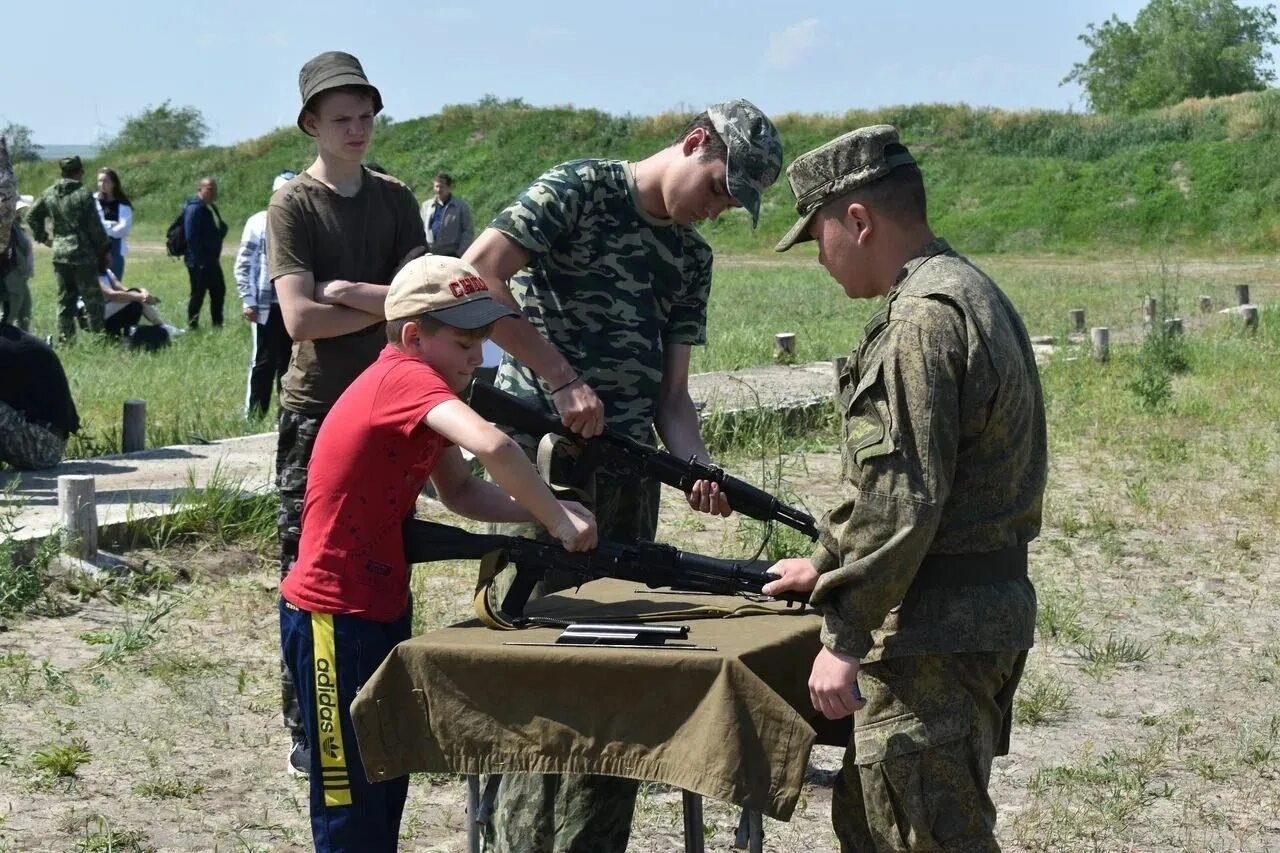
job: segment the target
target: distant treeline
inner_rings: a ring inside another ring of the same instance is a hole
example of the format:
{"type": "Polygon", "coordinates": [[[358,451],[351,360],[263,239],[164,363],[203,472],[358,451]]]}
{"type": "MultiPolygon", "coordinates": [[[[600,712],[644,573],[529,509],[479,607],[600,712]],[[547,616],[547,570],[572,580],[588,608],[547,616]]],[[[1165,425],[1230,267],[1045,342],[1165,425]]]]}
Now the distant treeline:
{"type": "MultiPolygon", "coordinates": [[[[842,132],[865,124],[885,122],[897,125],[925,171],[934,227],[965,252],[1086,251],[1135,247],[1153,250],[1175,243],[1206,252],[1271,251],[1280,235],[1280,89],[1192,102],[1127,117],[1039,111],[1010,112],[957,105],[916,105],[851,111],[842,115],[776,115],[788,160],[842,132]]],[[[470,201],[479,222],[490,217],[545,168],[568,159],[597,156],[639,158],[670,142],[690,116],[671,113],[648,117],[619,116],[568,107],[534,108],[521,102],[486,99],[476,104],[451,106],[430,117],[395,122],[379,130],[370,155],[425,198],[437,170],[453,172],[457,193],[470,201]]],[[[114,167],[136,205],[136,238],[157,240],[202,174],[219,179],[221,211],[235,229],[267,201],[273,176],[283,169],[301,170],[314,157],[311,141],[291,127],[234,146],[134,155],[105,163],[86,160],[88,179],[100,164],[114,167]]],[[[752,233],[744,216],[730,214],[701,228],[720,250],[766,252],[793,221],[792,198],[784,178],[766,194],[759,231],[752,233]]],[[[17,170],[22,193],[37,193],[57,176],[55,162],[21,164],[17,170]]]]}

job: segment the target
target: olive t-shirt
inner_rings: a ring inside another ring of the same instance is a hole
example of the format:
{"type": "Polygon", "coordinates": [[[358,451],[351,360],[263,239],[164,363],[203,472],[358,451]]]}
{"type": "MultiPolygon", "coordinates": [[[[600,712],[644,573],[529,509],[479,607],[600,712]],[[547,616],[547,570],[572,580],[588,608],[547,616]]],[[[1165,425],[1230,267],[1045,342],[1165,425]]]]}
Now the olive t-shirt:
{"type": "MultiPolygon", "coordinates": [[[[267,246],[270,279],[274,281],[285,274],[311,273],[315,281],[346,280],[389,285],[395,268],[411,249],[425,245],[425,233],[414,194],[398,180],[364,169],[361,190],[351,198],[342,196],[304,171],[273,195],[268,209],[267,246]]],[[[289,368],[282,380],[280,407],[297,413],[313,415],[325,413],[357,375],[375,361],[386,342],[382,321],[361,330],[334,338],[295,342],[289,368]]]]}

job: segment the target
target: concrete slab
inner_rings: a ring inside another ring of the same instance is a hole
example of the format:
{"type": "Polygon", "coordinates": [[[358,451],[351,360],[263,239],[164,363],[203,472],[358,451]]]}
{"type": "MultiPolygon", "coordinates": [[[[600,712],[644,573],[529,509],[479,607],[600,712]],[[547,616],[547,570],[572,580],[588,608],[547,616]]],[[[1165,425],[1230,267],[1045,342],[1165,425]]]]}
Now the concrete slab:
{"type": "Polygon", "coordinates": [[[695,374],[690,377],[690,392],[695,404],[703,403],[703,414],[715,411],[734,413],[758,408],[773,409],[788,409],[801,408],[831,400],[835,385],[832,362],[815,362],[801,365],[769,365],[752,367],[726,372],[695,374]]]}
{"type": "MultiPolygon", "coordinates": [[[[15,539],[22,541],[42,539],[52,534],[58,525],[57,478],[62,474],[94,475],[99,528],[104,542],[130,521],[163,516],[176,510],[176,501],[189,485],[201,490],[217,475],[222,483],[239,484],[248,490],[272,486],[277,434],[265,433],[195,445],[181,445],[91,459],[67,461],[53,468],[26,472],[0,472],[0,512],[17,507],[15,539]]],[[[701,403],[704,416],[713,412],[734,413],[760,408],[791,410],[806,408],[829,401],[834,385],[831,363],[821,362],[797,366],[771,365],[721,373],[698,374],[690,377],[691,395],[696,403],[701,403]]]]}
{"type": "Polygon", "coordinates": [[[72,474],[94,476],[99,529],[106,532],[131,520],[158,517],[173,511],[176,499],[189,484],[203,489],[215,475],[224,483],[240,483],[245,489],[266,488],[272,484],[276,438],[272,432],[196,445],[181,445],[83,460],[69,460],[53,468],[22,472],[11,471],[0,473],[0,511],[18,506],[16,540],[44,539],[58,526],[57,476],[72,474]]]}

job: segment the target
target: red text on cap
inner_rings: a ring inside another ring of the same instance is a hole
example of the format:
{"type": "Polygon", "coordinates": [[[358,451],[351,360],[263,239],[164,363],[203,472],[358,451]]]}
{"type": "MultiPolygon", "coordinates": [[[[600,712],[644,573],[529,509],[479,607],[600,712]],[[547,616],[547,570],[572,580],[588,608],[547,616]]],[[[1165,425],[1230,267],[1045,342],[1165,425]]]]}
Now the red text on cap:
{"type": "Polygon", "coordinates": [[[488,289],[486,284],[482,278],[475,276],[468,276],[449,283],[449,290],[455,297],[459,298],[479,292],[487,292],[488,289]]]}

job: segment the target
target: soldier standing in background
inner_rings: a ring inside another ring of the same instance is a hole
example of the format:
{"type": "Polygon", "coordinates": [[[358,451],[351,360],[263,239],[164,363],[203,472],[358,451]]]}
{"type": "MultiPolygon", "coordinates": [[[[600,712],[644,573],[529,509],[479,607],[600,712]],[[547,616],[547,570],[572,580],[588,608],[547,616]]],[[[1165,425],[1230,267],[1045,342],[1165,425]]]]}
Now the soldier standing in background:
{"type": "Polygon", "coordinates": [[[1035,631],[1035,590],[1027,575],[1027,543],[1039,533],[1047,466],[1045,414],[1038,373],[1027,332],[1013,305],[990,279],[930,231],[921,172],[891,125],[856,130],[796,159],[787,172],[801,218],[776,248],[781,252],[806,239],[818,242],[820,262],[851,298],[887,297],[840,381],[845,498],[824,517],[813,557],[782,560],[771,570],[782,576],[764,592],[809,591],[824,616],[822,643],[808,683],[814,707],[833,720],[855,713],[854,735],[833,793],[832,820],[843,851],[922,849],[996,851],[996,811],[987,791],[993,757],[1008,752],[1013,699],[1035,631]]]}
{"type": "MultiPolygon", "coordinates": [[[[745,207],[757,223],[761,194],[779,175],[783,155],[776,129],[758,108],[743,99],[716,105],[695,118],[671,145],[637,163],[586,158],[556,166],[537,179],[483,232],[464,257],[485,279],[495,297],[519,306],[524,320],[500,320],[492,337],[507,353],[499,369],[497,386],[559,415],[567,426],[588,437],[599,433],[603,424],[641,442],[651,443],[655,426],[667,449],[679,457],[709,459],[687,386],[692,347],[705,344],[707,303],[711,282],[712,250],[692,225],[735,207],[745,207]]],[[[622,851],[627,845],[637,789],[635,780],[606,776],[506,774],[501,779],[493,825],[485,837],[486,849],[535,853],[569,850],[622,851]]],[[[574,470],[575,482],[597,517],[601,538],[628,541],[655,538],[659,485],[617,471],[580,465],[574,470]]],[[[699,482],[688,498],[699,511],[729,514],[728,504],[711,484],[699,482]]],[[[537,527],[504,526],[502,532],[535,536],[537,527]]],[[[549,577],[542,594],[573,585],[549,577]]],[[[515,435],[532,457],[537,452],[530,436],[515,435]]]]}
{"type": "Polygon", "coordinates": [[[58,289],[60,339],[69,340],[75,337],[79,298],[84,301],[89,329],[94,332],[102,332],[104,321],[104,298],[98,283],[98,258],[111,242],[99,218],[92,193],[82,184],[83,166],[78,155],[59,160],[62,178],[43,192],[27,214],[27,222],[36,241],[53,248],[53,266],[58,289]],[[51,224],[52,236],[46,224],[51,224]]]}
{"type": "Polygon", "coordinates": [[[0,135],[0,256],[4,253],[7,248],[12,224],[16,216],[16,207],[18,199],[16,179],[12,167],[5,138],[0,135]]]}

